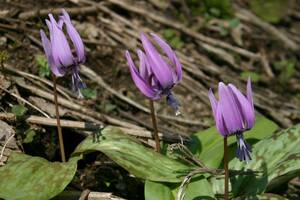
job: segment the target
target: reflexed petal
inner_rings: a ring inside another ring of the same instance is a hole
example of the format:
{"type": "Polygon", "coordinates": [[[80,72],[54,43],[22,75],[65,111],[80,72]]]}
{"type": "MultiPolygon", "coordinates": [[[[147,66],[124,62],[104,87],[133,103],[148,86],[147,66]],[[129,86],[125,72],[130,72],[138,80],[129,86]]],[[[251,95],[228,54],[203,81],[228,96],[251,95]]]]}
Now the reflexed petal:
{"type": "Polygon", "coordinates": [[[78,62],[81,63],[85,61],[85,56],[84,45],[81,38],[79,34],[73,25],[70,19],[70,17],[67,12],[63,9],[62,12],[63,12],[63,16],[61,16],[61,17],[65,23],[66,25],[67,32],[71,40],[74,45],[78,59],[78,62]]]}
{"type": "Polygon", "coordinates": [[[150,82],[150,76],[151,72],[149,64],[147,61],[146,55],[139,49],[138,48],[137,52],[140,62],[139,72],[142,78],[145,80],[150,82]]]}
{"type": "Polygon", "coordinates": [[[53,16],[51,14],[49,15],[52,26],[52,33],[51,31],[52,36],[51,40],[52,48],[52,52],[54,63],[59,63],[64,66],[66,67],[70,66],[74,64],[74,60],[70,47],[66,38],[64,34],[61,29],[60,30],[53,16]],[[52,39],[53,37],[53,41],[52,39]]]}
{"type": "Polygon", "coordinates": [[[60,66],[55,65],[53,59],[52,55],[51,44],[49,40],[43,30],[40,30],[40,33],[43,46],[44,50],[45,53],[48,61],[48,64],[52,72],[57,76],[63,76],[65,73],[66,72],[62,70],[58,67],[60,66]]]}
{"type": "Polygon", "coordinates": [[[251,105],[247,98],[233,85],[231,84],[229,84],[229,88],[232,90],[233,94],[235,97],[235,101],[238,106],[239,109],[242,113],[243,121],[246,122],[244,129],[248,129],[252,128],[254,124],[254,120],[255,118],[253,110],[251,105]]]}
{"type": "Polygon", "coordinates": [[[226,127],[224,119],[222,115],[222,111],[220,106],[218,105],[217,104],[216,113],[215,119],[216,125],[216,127],[219,132],[222,136],[227,136],[231,134],[228,131],[227,127],[226,127]]]}
{"type": "Polygon", "coordinates": [[[215,120],[216,118],[216,112],[218,103],[213,93],[212,89],[210,89],[208,93],[208,95],[212,109],[215,120]]]}
{"type": "Polygon", "coordinates": [[[219,104],[223,117],[226,126],[229,132],[230,133],[234,133],[239,130],[243,130],[243,124],[241,112],[239,108],[234,99],[234,97],[232,93],[228,87],[221,82],[220,84],[219,82],[219,104]]]}
{"type": "Polygon", "coordinates": [[[163,88],[167,88],[171,87],[174,83],[173,82],[173,77],[172,70],[170,67],[161,56],[155,48],[151,43],[147,37],[142,33],[141,36],[141,40],[148,59],[148,61],[152,70],[152,71],[157,79],[160,83],[160,84],[163,88]]]}
{"type": "Polygon", "coordinates": [[[178,59],[175,53],[172,49],[165,41],[155,34],[153,33],[151,33],[154,39],[164,51],[167,55],[168,57],[176,68],[176,75],[177,79],[173,81],[175,82],[173,83],[178,82],[182,79],[182,68],[181,64],[178,59]]]}
{"type": "Polygon", "coordinates": [[[133,61],[131,57],[129,52],[127,50],[125,55],[129,66],[129,67],[131,74],[131,76],[135,84],[144,95],[154,100],[159,99],[159,97],[157,94],[151,87],[141,76],[137,70],[133,61]]]}

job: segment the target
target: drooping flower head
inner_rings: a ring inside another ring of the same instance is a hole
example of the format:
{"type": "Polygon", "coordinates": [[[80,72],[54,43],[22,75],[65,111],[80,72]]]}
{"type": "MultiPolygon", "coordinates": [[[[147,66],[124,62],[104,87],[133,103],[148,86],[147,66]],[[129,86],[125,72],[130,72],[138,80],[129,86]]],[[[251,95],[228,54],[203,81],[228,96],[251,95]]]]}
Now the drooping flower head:
{"type": "Polygon", "coordinates": [[[219,101],[217,101],[211,89],[210,89],[208,94],[210,101],[217,128],[220,134],[225,137],[232,135],[236,135],[237,143],[238,147],[237,152],[237,157],[241,160],[251,160],[250,154],[251,150],[250,145],[245,142],[243,135],[244,131],[251,129],[254,125],[255,121],[255,115],[253,101],[251,82],[249,77],[247,84],[247,95],[245,96],[232,84],[225,85],[224,83],[220,82],[218,88],[219,97],[219,101]]]}
{"type": "Polygon", "coordinates": [[[180,63],[175,53],[171,48],[165,41],[155,34],[151,33],[152,38],[163,51],[165,54],[165,56],[161,55],[151,42],[146,35],[142,33],[141,38],[142,44],[144,51],[138,49],[137,52],[140,62],[139,68],[136,67],[130,55],[129,51],[126,51],[126,58],[128,63],[132,78],[135,84],[144,95],[152,100],[156,100],[160,99],[164,96],[166,96],[168,104],[175,110],[176,115],[180,114],[179,109],[179,103],[172,93],[172,89],[182,78],[182,68],[180,63]]]}
{"type": "Polygon", "coordinates": [[[73,25],[71,21],[70,17],[66,11],[62,8],[62,15],[60,16],[58,21],[56,21],[52,14],[49,14],[49,19],[51,20],[45,19],[46,23],[49,30],[50,40],[47,37],[44,31],[40,29],[40,33],[44,50],[48,61],[48,64],[53,74],[58,77],[62,77],[68,72],[72,72],[72,80],[73,90],[77,91],[80,97],[81,95],[80,90],[82,88],[86,86],[82,81],[79,75],[78,68],[79,64],[85,62],[85,55],[84,46],[81,38],[79,34],[73,25]],[[71,44],[68,41],[70,38],[71,44]],[[75,49],[73,54],[72,49],[75,49]],[[64,33],[64,26],[66,30],[64,33]]]}

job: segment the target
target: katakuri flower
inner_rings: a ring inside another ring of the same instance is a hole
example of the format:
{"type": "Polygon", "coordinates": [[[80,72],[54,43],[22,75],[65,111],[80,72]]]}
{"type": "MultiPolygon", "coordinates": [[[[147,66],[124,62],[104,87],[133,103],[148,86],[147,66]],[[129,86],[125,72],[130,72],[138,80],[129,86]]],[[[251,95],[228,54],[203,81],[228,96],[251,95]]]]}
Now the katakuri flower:
{"type": "Polygon", "coordinates": [[[165,54],[165,56],[160,54],[159,52],[150,41],[145,34],[141,33],[141,39],[144,52],[138,48],[137,52],[140,62],[139,68],[136,67],[130,55],[129,51],[126,51],[126,58],[128,63],[132,78],[135,84],[142,93],[147,97],[152,100],[156,100],[160,99],[164,96],[166,96],[167,102],[174,110],[176,115],[180,114],[179,109],[180,105],[178,101],[174,96],[171,90],[182,78],[182,68],[180,63],[175,53],[169,45],[165,41],[155,34],[151,33],[153,39],[163,51],[165,54]]]}
{"type": "Polygon", "coordinates": [[[227,86],[222,82],[219,83],[218,89],[219,97],[219,101],[217,101],[211,89],[210,89],[208,94],[216,124],[217,129],[222,136],[225,137],[233,135],[236,135],[237,143],[237,156],[240,161],[246,161],[251,160],[251,148],[249,144],[244,140],[243,133],[253,127],[255,122],[255,113],[254,109],[252,92],[251,81],[249,77],[247,84],[247,94],[245,97],[232,83],[227,86]]]}
{"type": "Polygon", "coordinates": [[[71,21],[70,17],[66,11],[62,8],[62,15],[60,16],[58,21],[56,21],[52,14],[49,14],[49,20],[47,19],[45,20],[49,30],[50,40],[47,37],[44,31],[40,29],[40,33],[44,50],[48,61],[48,64],[53,74],[58,77],[62,77],[69,71],[72,75],[72,85],[74,91],[78,92],[80,98],[82,95],[79,90],[86,87],[79,75],[79,71],[78,68],[81,63],[85,62],[85,54],[84,45],[81,38],[79,34],[73,25],[71,21]],[[71,44],[69,44],[68,40],[70,38],[71,44]],[[66,31],[64,33],[64,26],[66,31]],[[74,48],[74,54],[72,51],[74,48]]]}

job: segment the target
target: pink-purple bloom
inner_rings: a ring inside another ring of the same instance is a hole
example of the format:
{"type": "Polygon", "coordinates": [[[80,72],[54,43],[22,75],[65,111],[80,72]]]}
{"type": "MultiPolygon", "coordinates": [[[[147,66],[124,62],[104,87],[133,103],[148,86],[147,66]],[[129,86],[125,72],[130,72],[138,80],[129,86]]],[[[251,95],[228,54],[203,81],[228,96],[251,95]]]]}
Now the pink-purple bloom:
{"type": "Polygon", "coordinates": [[[58,21],[56,21],[52,14],[49,14],[49,20],[47,19],[45,20],[49,31],[50,41],[47,37],[44,31],[40,29],[40,33],[44,50],[48,61],[49,66],[52,72],[55,76],[60,77],[64,76],[67,72],[71,72],[72,76],[73,90],[77,91],[80,97],[81,96],[80,89],[85,87],[85,85],[82,81],[79,75],[78,67],[81,63],[85,62],[85,54],[84,45],[81,38],[79,34],[73,25],[71,21],[70,17],[66,11],[62,8],[62,15],[60,16],[58,21]],[[69,44],[68,39],[70,38],[71,44],[69,44]],[[66,31],[64,33],[64,26],[66,31]],[[74,47],[74,54],[72,51],[74,47]]]}
{"type": "Polygon", "coordinates": [[[167,103],[175,110],[176,114],[179,114],[179,103],[172,93],[172,89],[182,78],[182,68],[180,63],[175,53],[169,45],[165,41],[155,34],[151,33],[152,38],[163,51],[165,55],[160,54],[158,50],[154,46],[144,33],[141,34],[141,39],[144,52],[138,48],[137,53],[140,63],[139,68],[136,67],[130,55],[129,51],[126,51],[126,58],[128,63],[132,78],[135,84],[138,88],[144,95],[150,99],[155,100],[161,99],[163,96],[167,96],[167,103]]]}
{"type": "Polygon", "coordinates": [[[243,133],[253,127],[255,122],[255,113],[254,109],[251,82],[249,77],[247,84],[247,93],[245,97],[233,84],[226,85],[222,82],[220,82],[218,88],[219,97],[219,101],[217,101],[211,89],[210,89],[208,94],[216,124],[217,129],[222,136],[225,137],[232,135],[236,135],[238,148],[237,151],[237,157],[241,160],[251,160],[250,151],[251,153],[251,148],[249,144],[244,140],[243,133]]]}

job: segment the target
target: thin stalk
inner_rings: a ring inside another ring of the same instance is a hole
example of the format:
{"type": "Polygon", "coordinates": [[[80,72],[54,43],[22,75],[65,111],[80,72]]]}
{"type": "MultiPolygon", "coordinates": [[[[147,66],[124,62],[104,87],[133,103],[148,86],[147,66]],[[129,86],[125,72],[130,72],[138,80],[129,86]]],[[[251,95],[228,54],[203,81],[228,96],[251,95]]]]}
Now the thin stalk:
{"type": "Polygon", "coordinates": [[[228,153],[227,140],[227,136],[225,136],[224,139],[224,166],[225,176],[224,193],[224,200],[228,200],[229,198],[229,178],[228,161],[228,153]]]}
{"type": "Polygon", "coordinates": [[[152,121],[154,132],[154,137],[156,145],[156,150],[159,154],[160,152],[160,143],[158,133],[157,123],[155,111],[154,105],[154,101],[153,100],[149,100],[150,102],[150,106],[152,121]]]}
{"type": "Polygon", "coordinates": [[[56,78],[54,74],[52,74],[53,83],[53,87],[54,97],[55,107],[57,123],[57,128],[59,139],[59,144],[60,148],[61,158],[63,162],[66,162],[65,153],[63,138],[61,125],[60,123],[60,119],[58,103],[57,90],[56,78]]]}

